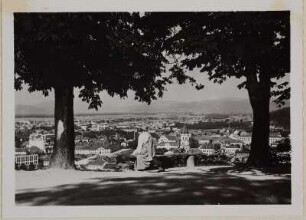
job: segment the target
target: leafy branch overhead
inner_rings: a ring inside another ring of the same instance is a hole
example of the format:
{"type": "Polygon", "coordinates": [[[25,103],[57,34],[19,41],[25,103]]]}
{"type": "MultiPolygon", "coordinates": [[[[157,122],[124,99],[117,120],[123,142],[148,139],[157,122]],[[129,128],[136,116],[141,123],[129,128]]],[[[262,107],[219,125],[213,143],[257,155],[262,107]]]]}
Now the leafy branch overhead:
{"type": "MultiPolygon", "coordinates": [[[[221,84],[228,78],[233,77],[240,78],[242,77],[256,79],[252,81],[248,80],[238,85],[239,89],[244,88],[248,88],[256,86],[259,91],[262,87],[269,84],[272,89],[277,91],[270,94],[276,97],[275,102],[279,104],[284,103],[290,96],[290,91],[288,84],[283,84],[281,89],[279,85],[272,83],[272,79],[279,79],[290,73],[290,25],[289,12],[285,11],[278,12],[221,12],[203,13],[199,12],[191,13],[178,13],[177,18],[172,24],[176,33],[168,38],[166,43],[165,49],[170,56],[180,56],[181,58],[175,67],[171,69],[174,76],[181,82],[185,82],[184,71],[190,71],[197,69],[204,73],[208,74],[209,80],[221,84]]],[[[152,13],[156,23],[168,23],[162,19],[168,19],[168,17],[162,13],[157,14],[152,13]]]]}
{"type": "MultiPolygon", "coordinates": [[[[21,89],[23,84],[27,84],[30,92],[37,91],[42,91],[44,95],[56,87],[75,87],[81,90],[79,96],[88,103],[90,108],[97,108],[103,105],[99,95],[101,91],[106,91],[110,96],[118,95],[122,98],[127,97],[127,91],[131,90],[135,91],[135,99],[141,101],[149,103],[163,95],[167,84],[171,84],[174,80],[181,84],[188,82],[194,85],[196,89],[203,89],[205,86],[196,81],[192,74],[192,70],[197,69],[209,75],[209,80],[221,84],[229,77],[241,78],[253,74],[257,74],[260,80],[284,77],[286,73],[290,73],[290,29],[289,12],[224,12],[164,13],[146,13],[142,15],[138,13],[15,13],[15,89],[21,89]]],[[[279,88],[271,82],[271,88],[276,89],[270,94],[277,97],[276,102],[280,104],[290,97],[290,89],[279,88]]],[[[239,88],[247,88],[247,81],[237,86],[239,88]]],[[[260,87],[260,82],[252,81],[260,87]]]]}
{"type": "Polygon", "coordinates": [[[54,88],[66,88],[73,87],[80,88],[80,98],[89,104],[89,108],[97,108],[101,106],[102,102],[99,95],[100,91],[107,91],[110,96],[118,95],[123,98],[127,96],[127,90],[135,90],[135,99],[149,103],[153,100],[162,96],[165,89],[165,85],[171,82],[168,78],[162,75],[165,71],[166,60],[161,49],[163,41],[150,41],[137,26],[140,20],[140,15],[135,13],[36,13],[15,13],[15,86],[17,90],[22,88],[22,84],[27,84],[30,92],[41,91],[46,95],[54,88]]]}

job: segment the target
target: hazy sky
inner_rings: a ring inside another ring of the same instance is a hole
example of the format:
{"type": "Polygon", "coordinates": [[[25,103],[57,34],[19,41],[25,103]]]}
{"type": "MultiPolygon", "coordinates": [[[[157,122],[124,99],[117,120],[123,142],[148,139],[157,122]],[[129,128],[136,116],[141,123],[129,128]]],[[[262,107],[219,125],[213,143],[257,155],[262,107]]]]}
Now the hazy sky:
{"type": "MultiPolygon", "coordinates": [[[[200,82],[206,86],[203,90],[197,90],[188,83],[180,85],[176,82],[172,84],[167,86],[167,92],[166,90],[163,97],[161,100],[173,101],[188,102],[195,101],[212,100],[225,99],[229,98],[234,99],[248,99],[248,95],[246,90],[244,89],[239,90],[236,86],[245,80],[245,78],[238,79],[233,77],[228,79],[222,84],[215,84],[208,80],[207,74],[198,72],[197,70],[189,73],[192,76],[199,82],[200,82]]],[[[27,105],[33,105],[44,102],[53,101],[54,99],[54,94],[50,93],[48,97],[43,96],[41,92],[37,92],[29,93],[25,85],[23,91],[17,91],[15,96],[16,104],[27,105]]],[[[106,92],[102,92],[100,96],[104,104],[115,105],[116,103],[125,104],[132,104],[138,102],[134,100],[134,94],[131,90],[128,94],[128,98],[124,100],[120,99],[119,96],[111,97],[106,92]]],[[[75,90],[75,102],[82,102],[78,97],[78,90],[75,90]]],[[[289,74],[281,80],[282,81],[289,81],[289,74]]]]}
{"type": "MultiPolygon", "coordinates": [[[[248,99],[247,93],[245,89],[240,90],[236,87],[244,79],[237,79],[233,78],[229,79],[221,85],[208,81],[207,77],[204,73],[192,72],[193,75],[197,80],[205,85],[205,88],[202,90],[197,90],[189,84],[180,85],[176,83],[167,86],[167,90],[164,94],[162,100],[181,101],[185,102],[207,100],[214,99],[237,98],[248,99]]],[[[38,103],[54,100],[54,95],[52,92],[48,97],[44,97],[41,92],[37,92],[29,93],[24,85],[24,89],[15,93],[16,100],[16,104],[29,105],[34,105],[38,103]]],[[[118,96],[112,97],[102,91],[101,96],[103,103],[108,104],[114,104],[118,102],[118,101],[123,102],[122,101],[118,96]]],[[[137,101],[134,100],[134,94],[131,90],[129,93],[129,97],[123,101],[130,104],[137,101]]],[[[78,90],[75,90],[75,102],[82,102],[78,97],[78,90]]]]}

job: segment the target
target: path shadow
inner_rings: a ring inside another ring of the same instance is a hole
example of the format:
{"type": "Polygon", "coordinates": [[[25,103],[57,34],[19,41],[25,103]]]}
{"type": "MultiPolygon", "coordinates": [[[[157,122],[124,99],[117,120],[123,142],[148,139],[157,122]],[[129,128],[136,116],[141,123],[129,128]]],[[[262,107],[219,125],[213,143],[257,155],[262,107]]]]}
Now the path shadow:
{"type": "Polygon", "coordinates": [[[287,166],[278,165],[280,166],[273,166],[260,168],[256,168],[247,166],[238,166],[222,167],[212,168],[208,171],[211,173],[221,173],[225,174],[234,173],[240,174],[241,173],[248,172],[251,174],[256,175],[259,173],[263,175],[269,175],[282,176],[291,175],[291,166],[285,165],[287,166]]]}
{"type": "Polygon", "coordinates": [[[245,178],[228,174],[228,171],[233,168],[215,168],[208,172],[172,173],[167,173],[163,175],[156,175],[141,177],[124,177],[94,178],[90,179],[89,183],[69,184],[63,185],[53,188],[46,188],[39,190],[25,190],[16,192],[16,205],[32,205],[36,206],[45,205],[194,205],[217,204],[225,205],[228,204],[291,204],[291,183],[290,178],[280,178],[276,180],[265,180],[251,181],[245,178]]]}

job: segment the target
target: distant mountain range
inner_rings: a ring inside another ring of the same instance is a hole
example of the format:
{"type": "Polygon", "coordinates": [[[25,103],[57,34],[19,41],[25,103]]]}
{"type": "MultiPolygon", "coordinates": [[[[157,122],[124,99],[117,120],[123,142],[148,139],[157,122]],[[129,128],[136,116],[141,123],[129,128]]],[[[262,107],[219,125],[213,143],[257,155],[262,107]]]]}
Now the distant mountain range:
{"type": "MultiPolygon", "coordinates": [[[[195,113],[202,113],[207,114],[211,113],[226,114],[253,113],[248,99],[225,99],[223,100],[213,100],[197,101],[189,102],[169,101],[165,101],[161,100],[153,102],[149,105],[145,104],[145,103],[127,104],[123,102],[119,102],[115,105],[111,105],[103,104],[101,109],[97,111],[93,110],[88,110],[88,104],[81,102],[74,102],[74,110],[75,114],[86,114],[109,113],[159,113],[163,112],[176,113],[190,112],[195,113]]],[[[54,102],[45,102],[44,103],[40,103],[34,106],[24,105],[15,105],[15,112],[17,116],[38,115],[54,115],[54,102]]],[[[278,108],[273,104],[271,104],[270,110],[273,111],[278,108]]]]}

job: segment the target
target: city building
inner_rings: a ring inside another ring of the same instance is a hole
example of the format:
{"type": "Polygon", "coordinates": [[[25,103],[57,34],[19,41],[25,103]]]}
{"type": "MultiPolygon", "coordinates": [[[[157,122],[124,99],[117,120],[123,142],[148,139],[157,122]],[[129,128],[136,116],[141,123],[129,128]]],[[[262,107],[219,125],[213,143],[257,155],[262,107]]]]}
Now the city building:
{"type": "Polygon", "coordinates": [[[128,145],[129,144],[125,141],[124,141],[120,143],[120,146],[123,147],[127,147],[128,145]]]}
{"type": "Polygon", "coordinates": [[[215,149],[213,145],[213,144],[210,143],[206,144],[208,143],[201,145],[198,149],[204,154],[210,156],[208,155],[213,155],[215,153],[215,149]]]}
{"type": "Polygon", "coordinates": [[[178,148],[179,146],[179,141],[177,137],[170,135],[161,135],[159,139],[158,138],[157,148],[164,148],[168,150],[175,148],[178,148]]]}
{"type": "Polygon", "coordinates": [[[15,148],[15,155],[26,155],[27,153],[25,148],[15,148]]]}
{"type": "MultiPolygon", "coordinates": [[[[107,125],[108,124],[103,123],[99,124],[101,123],[92,123],[89,129],[91,131],[102,131],[106,129],[107,125]]],[[[82,129],[84,130],[83,127],[82,129]]]]}
{"type": "Polygon", "coordinates": [[[190,149],[190,144],[191,132],[190,134],[186,126],[186,125],[181,129],[180,138],[180,147],[185,149],[186,150],[190,149]]]}
{"type": "Polygon", "coordinates": [[[200,145],[211,143],[212,139],[210,136],[206,135],[202,135],[200,136],[196,136],[195,138],[198,142],[200,145]]]}
{"type": "Polygon", "coordinates": [[[80,127],[83,131],[87,131],[87,125],[80,125],[80,127]]]}
{"type": "Polygon", "coordinates": [[[282,139],[281,134],[279,133],[270,133],[269,140],[269,144],[271,145],[276,143],[277,142],[281,141],[282,139]]]}
{"type": "Polygon", "coordinates": [[[87,142],[88,143],[89,142],[89,138],[82,137],[84,136],[82,135],[76,135],[75,138],[75,143],[82,142],[87,142]]]}
{"type": "Polygon", "coordinates": [[[167,135],[163,135],[158,139],[158,143],[175,143],[177,142],[177,138],[174,136],[167,135]]]}
{"type": "Polygon", "coordinates": [[[32,154],[34,155],[16,155],[15,158],[15,164],[19,167],[23,164],[25,164],[28,168],[30,164],[32,164],[36,166],[38,165],[38,155],[36,154],[32,154]]]}
{"type": "Polygon", "coordinates": [[[246,162],[249,156],[250,152],[248,149],[244,148],[245,149],[242,149],[238,151],[236,151],[235,156],[235,160],[241,162],[246,162]]]}
{"type": "Polygon", "coordinates": [[[243,134],[239,136],[238,135],[238,140],[239,140],[245,143],[246,144],[250,144],[252,139],[252,138],[251,134],[243,134]]]}
{"type": "MultiPolygon", "coordinates": [[[[251,144],[252,139],[252,135],[250,133],[244,132],[240,132],[240,135],[237,135],[237,133],[235,133],[229,136],[231,137],[231,138],[242,141],[244,143],[249,145],[250,144],[251,144]]],[[[270,133],[269,140],[269,144],[271,145],[281,140],[282,140],[282,138],[280,134],[281,133],[270,133]]]]}
{"type": "Polygon", "coordinates": [[[42,155],[44,156],[39,156],[39,160],[43,162],[43,166],[46,167],[48,166],[50,161],[51,157],[50,155],[42,155]]]}
{"type": "Polygon", "coordinates": [[[236,152],[240,150],[240,146],[238,145],[230,145],[226,146],[223,146],[222,149],[225,155],[231,156],[235,155],[236,152]]]}
{"type": "Polygon", "coordinates": [[[222,142],[225,146],[236,145],[240,146],[241,147],[246,144],[244,142],[240,140],[236,140],[231,138],[224,138],[223,137],[222,142]]]}
{"type": "Polygon", "coordinates": [[[102,170],[106,164],[106,161],[102,158],[100,157],[95,160],[90,162],[86,165],[86,167],[89,171],[90,170],[102,170]]]}
{"type": "Polygon", "coordinates": [[[29,141],[29,142],[28,148],[34,147],[34,146],[38,148],[44,152],[46,152],[45,143],[45,135],[36,133],[32,133],[34,134],[30,134],[29,141]]]}
{"type": "Polygon", "coordinates": [[[157,148],[164,148],[168,150],[176,148],[179,148],[179,143],[178,141],[176,142],[162,142],[157,144],[157,148]]]}
{"type": "Polygon", "coordinates": [[[52,146],[54,142],[55,136],[56,135],[52,133],[48,133],[44,135],[45,140],[46,144],[47,145],[51,145],[52,146]]]}
{"type": "Polygon", "coordinates": [[[75,154],[78,155],[108,155],[112,152],[111,151],[110,149],[106,149],[102,147],[90,146],[76,146],[75,149],[75,154]]]}

